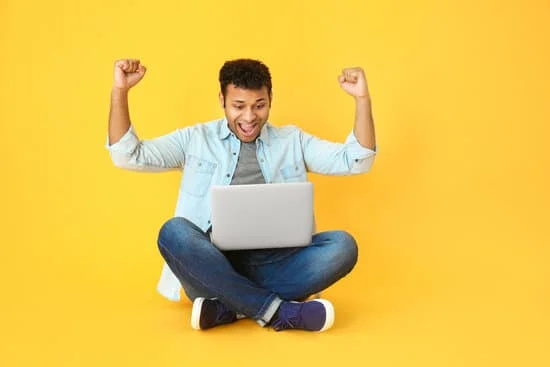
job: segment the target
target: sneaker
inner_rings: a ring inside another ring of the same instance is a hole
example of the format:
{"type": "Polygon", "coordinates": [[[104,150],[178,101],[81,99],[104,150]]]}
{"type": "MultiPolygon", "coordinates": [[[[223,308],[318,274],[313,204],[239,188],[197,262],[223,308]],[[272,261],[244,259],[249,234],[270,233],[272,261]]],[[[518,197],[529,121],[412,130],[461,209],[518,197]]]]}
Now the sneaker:
{"type": "Polygon", "coordinates": [[[227,308],[223,303],[216,299],[208,299],[201,297],[194,299],[191,318],[191,325],[194,330],[205,330],[220,325],[235,322],[238,318],[235,312],[227,308]]]}
{"type": "Polygon", "coordinates": [[[271,327],[277,331],[289,329],[297,329],[322,332],[333,326],[335,316],[333,306],[328,300],[320,299],[316,299],[305,302],[282,302],[271,323],[271,327]]]}

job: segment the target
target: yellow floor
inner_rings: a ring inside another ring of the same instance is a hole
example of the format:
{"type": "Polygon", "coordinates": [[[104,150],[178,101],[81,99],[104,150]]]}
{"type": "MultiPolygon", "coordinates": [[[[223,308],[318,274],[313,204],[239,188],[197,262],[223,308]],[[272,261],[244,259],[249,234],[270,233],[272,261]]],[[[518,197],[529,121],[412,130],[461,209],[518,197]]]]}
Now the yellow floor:
{"type": "MultiPolygon", "coordinates": [[[[334,366],[340,363],[374,366],[546,366],[550,361],[547,350],[550,336],[548,278],[537,279],[535,269],[524,268],[522,272],[496,283],[481,277],[477,282],[470,274],[477,269],[461,269],[458,265],[448,269],[420,266],[395,254],[371,254],[371,259],[366,258],[369,251],[365,249],[363,259],[352,274],[324,293],[336,306],[336,322],[332,329],[324,333],[294,331],[278,333],[258,326],[249,319],[207,331],[193,331],[190,326],[191,302],[173,303],[162,298],[153,291],[157,267],[145,266],[141,272],[128,264],[100,266],[95,269],[79,269],[73,264],[60,264],[48,273],[47,266],[36,262],[38,278],[31,281],[19,267],[7,277],[2,273],[9,290],[4,292],[0,317],[2,340],[0,347],[0,366],[133,366],[190,365],[196,364],[241,366],[268,365],[303,365],[308,364],[334,366]],[[117,274],[117,282],[108,279],[107,274],[117,274]],[[18,278],[24,280],[20,287],[12,286],[18,278]],[[395,273],[390,267],[401,267],[395,273]]],[[[496,264],[485,264],[499,270],[496,264]]]]}

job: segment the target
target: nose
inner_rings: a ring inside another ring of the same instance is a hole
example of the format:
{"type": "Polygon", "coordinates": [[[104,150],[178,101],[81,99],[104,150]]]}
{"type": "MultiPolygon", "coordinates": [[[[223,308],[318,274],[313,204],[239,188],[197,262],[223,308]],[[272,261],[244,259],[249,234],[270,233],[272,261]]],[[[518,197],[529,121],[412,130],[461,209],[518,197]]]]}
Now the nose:
{"type": "Polygon", "coordinates": [[[246,109],[242,116],[242,118],[245,122],[249,123],[254,121],[256,119],[256,115],[252,108],[247,108],[249,109],[246,109]]]}

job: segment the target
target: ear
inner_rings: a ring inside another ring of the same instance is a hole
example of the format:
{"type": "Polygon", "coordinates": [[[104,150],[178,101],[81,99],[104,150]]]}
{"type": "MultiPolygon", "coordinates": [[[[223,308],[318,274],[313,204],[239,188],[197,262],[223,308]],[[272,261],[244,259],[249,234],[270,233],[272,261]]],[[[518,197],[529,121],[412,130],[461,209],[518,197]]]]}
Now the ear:
{"type": "Polygon", "coordinates": [[[219,101],[222,108],[225,108],[225,104],[224,97],[221,91],[219,93],[219,101]]]}

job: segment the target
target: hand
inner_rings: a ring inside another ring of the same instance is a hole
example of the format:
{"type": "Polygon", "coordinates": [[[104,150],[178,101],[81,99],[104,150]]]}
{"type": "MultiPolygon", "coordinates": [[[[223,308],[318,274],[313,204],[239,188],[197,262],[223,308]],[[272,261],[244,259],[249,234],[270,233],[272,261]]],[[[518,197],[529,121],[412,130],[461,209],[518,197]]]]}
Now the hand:
{"type": "Polygon", "coordinates": [[[136,59],[123,59],[115,61],[114,74],[114,88],[122,90],[127,91],[138,83],[142,79],[145,74],[146,70],[145,66],[140,64],[140,60],[136,59]]]}
{"type": "Polygon", "coordinates": [[[342,74],[338,76],[338,80],[342,88],[349,94],[357,98],[369,98],[369,95],[366,78],[365,74],[362,68],[356,67],[352,68],[346,68],[342,70],[342,74]]]}

